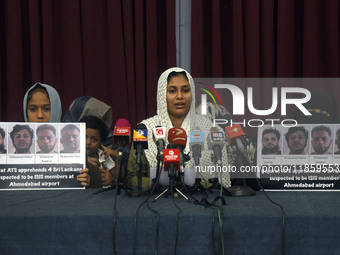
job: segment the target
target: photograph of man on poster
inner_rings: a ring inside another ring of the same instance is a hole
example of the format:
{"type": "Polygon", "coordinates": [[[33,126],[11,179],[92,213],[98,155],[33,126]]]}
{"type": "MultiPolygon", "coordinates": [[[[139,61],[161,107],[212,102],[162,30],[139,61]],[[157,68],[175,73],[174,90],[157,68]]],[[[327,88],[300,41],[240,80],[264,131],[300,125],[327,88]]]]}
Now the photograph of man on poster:
{"type": "Polygon", "coordinates": [[[16,154],[31,154],[31,149],[33,138],[33,129],[28,125],[20,125],[18,124],[13,127],[13,129],[10,133],[10,138],[11,138],[14,149],[15,149],[13,153],[16,154]]]}
{"type": "Polygon", "coordinates": [[[285,135],[286,143],[287,141],[287,146],[289,149],[289,155],[302,155],[306,154],[305,149],[307,145],[308,135],[308,130],[307,130],[302,126],[297,126],[293,127],[290,127],[285,135]]]}
{"type": "Polygon", "coordinates": [[[281,151],[279,147],[280,136],[280,132],[276,129],[275,128],[271,128],[269,129],[265,129],[262,134],[262,144],[263,146],[262,151],[262,155],[281,155],[281,151]]]}
{"type": "Polygon", "coordinates": [[[53,126],[48,124],[44,124],[37,127],[36,131],[37,139],[37,143],[40,150],[36,153],[41,154],[53,154],[57,153],[57,150],[55,149],[57,142],[56,132],[56,128],[53,126]]]}
{"type": "Polygon", "coordinates": [[[62,144],[63,148],[64,149],[59,152],[63,153],[79,153],[80,151],[79,147],[80,145],[80,131],[79,127],[73,124],[68,124],[61,129],[61,136],[60,143],[62,144]]]}
{"type": "Polygon", "coordinates": [[[324,125],[320,125],[314,127],[311,132],[311,142],[314,152],[310,153],[312,154],[325,155],[332,155],[332,138],[331,129],[328,127],[324,125]]]}

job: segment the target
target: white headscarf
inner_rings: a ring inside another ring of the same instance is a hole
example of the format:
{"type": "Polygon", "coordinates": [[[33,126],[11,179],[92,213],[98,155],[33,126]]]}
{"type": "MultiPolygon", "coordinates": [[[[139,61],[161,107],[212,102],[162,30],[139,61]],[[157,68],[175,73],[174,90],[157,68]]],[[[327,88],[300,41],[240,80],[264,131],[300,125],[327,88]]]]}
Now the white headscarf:
{"type": "Polygon", "coordinates": [[[49,122],[60,122],[62,111],[61,101],[58,93],[52,86],[38,82],[37,82],[25,93],[23,101],[23,109],[25,122],[28,122],[27,111],[27,104],[28,96],[29,92],[38,86],[40,86],[46,89],[50,102],[50,111],[51,113],[49,122]]]}
{"type": "MultiPolygon", "coordinates": [[[[167,133],[173,126],[168,113],[166,96],[167,88],[167,78],[171,72],[185,72],[189,82],[191,91],[191,102],[189,111],[182,123],[181,127],[186,131],[188,136],[190,131],[193,131],[195,127],[199,127],[205,134],[205,138],[204,151],[202,151],[202,156],[200,160],[200,166],[212,166],[211,157],[212,152],[208,150],[207,139],[209,131],[213,124],[209,119],[204,116],[195,114],[195,87],[193,79],[187,71],[181,68],[173,67],[162,73],[158,80],[157,101],[157,115],[141,122],[146,125],[149,134],[152,134],[152,129],[158,126],[166,127],[167,133]]],[[[144,151],[151,168],[152,167],[157,167],[157,162],[156,156],[157,154],[157,148],[155,143],[149,138],[148,149],[144,151]]],[[[231,160],[231,156],[227,155],[225,147],[222,152],[223,157],[222,161],[223,165],[228,165],[231,160]]],[[[230,182],[229,173],[223,173],[223,187],[230,187],[230,182]]],[[[202,173],[200,177],[209,178],[213,178],[216,177],[208,173],[202,173]]],[[[184,152],[185,154],[189,154],[190,150],[189,142],[187,142],[184,152]]],[[[193,158],[186,164],[186,167],[194,167],[194,161],[193,158]]]]}

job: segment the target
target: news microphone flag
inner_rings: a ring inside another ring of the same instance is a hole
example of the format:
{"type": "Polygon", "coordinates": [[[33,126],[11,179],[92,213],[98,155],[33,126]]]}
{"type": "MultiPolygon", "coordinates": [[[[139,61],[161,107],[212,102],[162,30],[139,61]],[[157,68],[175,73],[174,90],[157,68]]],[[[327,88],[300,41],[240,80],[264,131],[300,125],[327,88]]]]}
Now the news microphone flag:
{"type": "Polygon", "coordinates": [[[224,146],[225,142],[225,137],[224,133],[219,131],[218,128],[214,127],[213,126],[210,130],[208,137],[208,149],[211,150],[213,149],[213,146],[217,145],[224,146]]]}
{"type": "Polygon", "coordinates": [[[190,132],[189,133],[189,140],[190,150],[195,161],[195,165],[198,166],[200,161],[201,155],[202,150],[204,150],[204,132],[200,131],[192,131],[190,132]]]}
{"type": "Polygon", "coordinates": [[[192,143],[194,144],[198,144],[202,146],[203,148],[204,144],[204,132],[202,131],[192,131],[194,132],[189,132],[189,143],[192,144],[192,143]]]}
{"type": "Polygon", "coordinates": [[[164,171],[168,171],[169,170],[169,166],[173,165],[174,166],[176,171],[179,171],[180,169],[180,153],[179,149],[164,149],[164,171]]]}
{"type": "Polygon", "coordinates": [[[155,141],[156,142],[162,139],[165,140],[166,136],[166,132],[164,127],[155,127],[157,128],[153,128],[153,137],[155,141]]]}
{"type": "Polygon", "coordinates": [[[228,143],[232,146],[236,144],[238,138],[239,139],[243,141],[245,137],[243,130],[239,124],[236,124],[232,126],[227,126],[225,129],[227,137],[227,139],[228,143]]]}
{"type": "Polygon", "coordinates": [[[134,147],[136,150],[139,145],[143,146],[140,148],[144,149],[148,149],[148,137],[147,133],[148,133],[146,126],[143,124],[141,123],[137,125],[136,129],[133,130],[133,141],[134,147]]]}
{"type": "Polygon", "coordinates": [[[166,131],[164,127],[163,127],[157,126],[159,127],[153,128],[153,139],[157,146],[158,154],[159,155],[161,156],[159,158],[162,162],[163,158],[163,151],[165,147],[166,133],[166,131]]]}
{"type": "Polygon", "coordinates": [[[147,136],[147,129],[134,129],[133,134],[133,142],[146,142],[148,141],[147,136]]]}

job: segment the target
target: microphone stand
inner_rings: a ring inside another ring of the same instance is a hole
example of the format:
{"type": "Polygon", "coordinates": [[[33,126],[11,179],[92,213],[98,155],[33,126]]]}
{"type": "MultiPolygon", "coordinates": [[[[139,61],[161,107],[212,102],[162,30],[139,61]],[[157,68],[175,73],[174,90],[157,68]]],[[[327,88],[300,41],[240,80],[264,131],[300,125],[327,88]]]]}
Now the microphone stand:
{"type": "MultiPolygon", "coordinates": [[[[212,149],[213,149],[213,154],[211,154],[211,160],[214,164],[216,166],[222,165],[222,151],[218,149],[218,145],[214,145],[212,149]]],[[[217,171],[215,174],[215,178],[213,178],[212,187],[209,188],[211,189],[219,189],[221,184],[218,181],[217,171]]]]}
{"type": "MultiPolygon", "coordinates": [[[[234,196],[242,197],[245,196],[251,196],[256,195],[256,193],[251,187],[247,186],[245,177],[240,180],[242,181],[242,185],[236,185],[232,186],[229,188],[227,190],[229,194],[229,195],[234,196]]],[[[247,165],[248,166],[252,166],[252,165],[248,157],[248,156],[241,152],[242,158],[245,160],[243,161],[242,159],[242,162],[238,162],[238,163],[242,163],[245,161],[245,162],[247,165]]]]}
{"type": "Polygon", "coordinates": [[[137,178],[138,182],[137,191],[139,195],[142,195],[143,192],[142,187],[142,155],[144,150],[143,145],[139,143],[139,144],[136,145],[136,170],[137,178]]]}
{"type": "Polygon", "coordinates": [[[122,178],[122,172],[123,160],[124,162],[123,157],[123,150],[119,150],[118,155],[119,168],[118,172],[117,181],[117,194],[119,195],[121,192],[121,190],[124,184],[123,185],[122,178]]]}
{"type": "Polygon", "coordinates": [[[174,189],[175,190],[184,198],[188,201],[189,201],[188,197],[185,196],[176,186],[175,182],[176,172],[176,168],[173,164],[169,165],[168,171],[169,181],[169,185],[167,189],[166,189],[153,200],[153,202],[154,202],[165,194],[170,190],[170,194],[173,194],[174,189]]]}
{"type": "Polygon", "coordinates": [[[163,155],[160,154],[160,151],[158,151],[157,156],[157,161],[156,176],[152,181],[152,185],[151,190],[153,190],[158,189],[159,185],[159,181],[158,183],[157,179],[158,181],[161,174],[161,164],[163,161],[163,155]]]}

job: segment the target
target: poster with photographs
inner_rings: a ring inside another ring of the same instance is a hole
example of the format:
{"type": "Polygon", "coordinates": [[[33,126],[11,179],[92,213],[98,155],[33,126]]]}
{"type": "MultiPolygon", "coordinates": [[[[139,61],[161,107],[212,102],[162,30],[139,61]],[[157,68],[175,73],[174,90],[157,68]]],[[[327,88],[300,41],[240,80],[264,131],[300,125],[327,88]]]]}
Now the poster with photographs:
{"type": "Polygon", "coordinates": [[[55,189],[84,189],[76,179],[79,173],[85,166],[85,123],[26,123],[2,122],[0,125],[0,190],[55,189]]]}
{"type": "Polygon", "coordinates": [[[278,125],[276,126],[263,126],[258,128],[257,161],[257,176],[261,179],[264,189],[283,190],[340,190],[340,124],[301,124],[296,126],[286,127],[278,125]]]}

